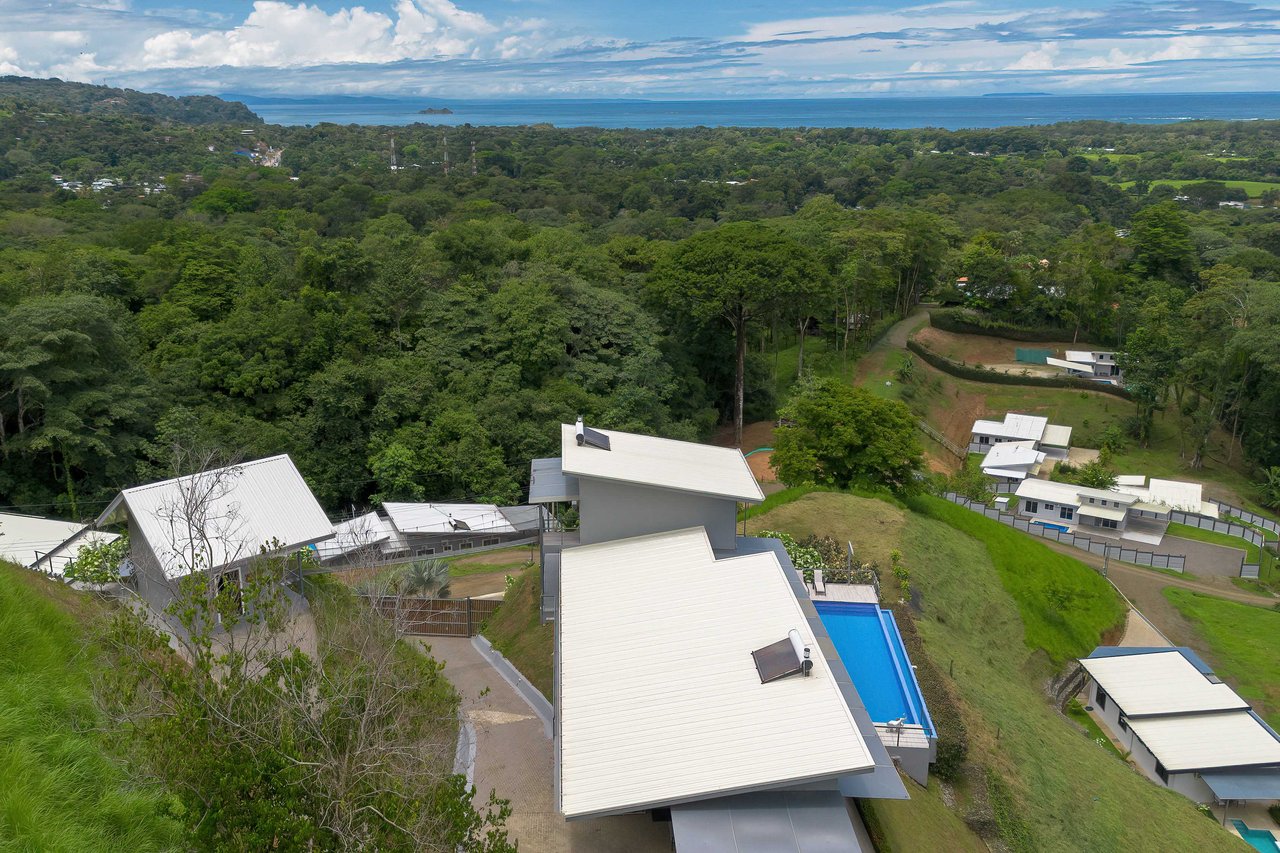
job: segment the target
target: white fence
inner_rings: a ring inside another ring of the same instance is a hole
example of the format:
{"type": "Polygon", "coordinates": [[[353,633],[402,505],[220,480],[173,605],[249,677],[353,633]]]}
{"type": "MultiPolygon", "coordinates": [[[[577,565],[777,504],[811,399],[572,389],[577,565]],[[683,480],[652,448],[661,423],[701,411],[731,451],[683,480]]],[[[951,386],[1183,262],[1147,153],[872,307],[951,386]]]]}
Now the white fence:
{"type": "Polygon", "coordinates": [[[1055,529],[1042,524],[1034,524],[1029,519],[1002,512],[953,492],[947,492],[943,496],[948,500],[1001,523],[1034,536],[1060,542],[1102,556],[1134,564],[1184,572],[1186,558],[1182,555],[1161,554],[1133,549],[1109,542],[1094,540],[1085,536],[1055,529]]]}

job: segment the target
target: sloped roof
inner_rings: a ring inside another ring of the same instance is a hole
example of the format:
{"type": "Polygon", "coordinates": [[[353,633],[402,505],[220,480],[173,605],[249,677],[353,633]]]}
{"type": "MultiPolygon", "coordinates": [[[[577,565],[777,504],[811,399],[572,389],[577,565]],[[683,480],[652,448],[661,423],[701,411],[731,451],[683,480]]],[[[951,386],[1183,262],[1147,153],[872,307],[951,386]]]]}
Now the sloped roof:
{"type": "Polygon", "coordinates": [[[1048,418],[1015,413],[1007,413],[1002,421],[995,421],[980,419],[974,422],[972,433],[996,436],[1011,439],[1040,441],[1048,422],[1048,418]]]}
{"type": "Polygon", "coordinates": [[[60,574],[66,563],[75,557],[85,544],[114,541],[118,535],[100,531],[87,530],[84,523],[12,513],[0,513],[0,558],[30,568],[41,562],[41,566],[60,574]],[[56,559],[48,559],[52,553],[56,559]]]}
{"type": "Polygon", "coordinates": [[[1041,444],[1053,447],[1066,448],[1070,447],[1072,432],[1072,428],[1069,426],[1053,424],[1048,424],[1043,433],[1041,440],[1041,444]]]}
{"type": "Polygon", "coordinates": [[[376,511],[367,513],[334,525],[336,535],[318,546],[317,550],[321,559],[330,559],[366,549],[392,553],[407,547],[403,539],[387,519],[383,518],[376,511]]]}
{"type": "Polygon", "coordinates": [[[983,460],[982,466],[996,468],[1029,467],[1044,461],[1045,453],[1036,450],[1034,441],[1013,441],[993,445],[983,460]]]}
{"type": "Polygon", "coordinates": [[[383,504],[383,508],[396,530],[403,534],[464,533],[468,531],[479,532],[512,533],[517,530],[507,519],[495,504],[461,504],[389,502],[383,504]],[[467,525],[460,528],[455,522],[467,525]]]}
{"type": "Polygon", "coordinates": [[[1245,710],[1136,719],[1128,721],[1132,730],[1169,771],[1178,771],[1271,765],[1280,765],[1280,741],[1252,712],[1245,710]]]}
{"type": "Polygon", "coordinates": [[[1086,487],[1075,484],[1037,479],[1028,479],[1019,485],[1016,493],[1019,498],[1065,503],[1074,505],[1087,503],[1088,498],[1118,503],[1124,506],[1129,506],[1136,502],[1137,498],[1130,494],[1086,487]]]}
{"type": "Polygon", "coordinates": [[[1084,658],[1081,663],[1094,679],[1131,719],[1148,716],[1231,710],[1247,710],[1250,706],[1230,686],[1202,673],[1177,649],[1122,656],[1084,658]]]}
{"type": "Polygon", "coordinates": [[[561,811],[570,818],[619,813],[801,783],[871,770],[876,765],[776,556],[768,551],[716,560],[704,528],[689,529],[566,549],[562,554],[558,633],[557,713],[561,811]],[[813,651],[811,676],[789,676],[763,685],[750,652],[787,637],[793,629],[813,651]],[[716,598],[671,593],[693,580],[716,591],[716,598]]]}
{"type": "Polygon", "coordinates": [[[335,536],[333,527],[288,455],[281,455],[123,490],[99,517],[96,526],[129,520],[131,532],[144,538],[166,576],[179,577],[197,569],[213,569],[238,564],[258,556],[271,541],[280,543],[275,552],[287,552],[335,536]]]}
{"type": "Polygon", "coordinates": [[[595,430],[610,438],[610,449],[606,450],[588,445],[578,445],[575,424],[562,424],[562,473],[574,476],[613,481],[727,498],[754,503],[763,501],[763,493],[740,450],[610,430],[595,430]]]}

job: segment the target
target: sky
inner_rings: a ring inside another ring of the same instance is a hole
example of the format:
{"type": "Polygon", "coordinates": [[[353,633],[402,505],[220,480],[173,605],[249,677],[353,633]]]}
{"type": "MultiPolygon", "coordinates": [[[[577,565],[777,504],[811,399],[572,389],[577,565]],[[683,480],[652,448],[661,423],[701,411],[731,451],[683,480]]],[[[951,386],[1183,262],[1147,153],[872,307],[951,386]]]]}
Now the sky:
{"type": "Polygon", "coordinates": [[[1092,94],[1146,92],[1272,91],[1280,61],[1280,0],[1275,7],[1236,0],[1084,0],[1053,5],[1029,0],[950,0],[935,3],[763,2],[756,0],[368,0],[361,4],[340,0],[231,2],[227,0],[0,0],[0,73],[100,83],[168,93],[333,94],[470,98],[783,98],[894,95],[969,95],[1008,92],[1092,94]]]}

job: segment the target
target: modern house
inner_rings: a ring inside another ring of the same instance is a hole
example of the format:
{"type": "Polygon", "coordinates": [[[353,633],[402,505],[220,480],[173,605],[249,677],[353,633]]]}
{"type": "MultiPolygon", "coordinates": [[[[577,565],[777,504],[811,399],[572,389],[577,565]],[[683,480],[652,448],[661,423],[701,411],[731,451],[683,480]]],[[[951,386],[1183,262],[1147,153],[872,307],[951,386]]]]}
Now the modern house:
{"type": "Polygon", "coordinates": [[[705,529],[714,549],[733,551],[737,545],[737,514],[739,503],[756,504],[765,498],[740,450],[589,427],[580,418],[576,424],[561,424],[561,457],[531,461],[530,502],[552,510],[556,505],[575,504],[578,515],[578,530],[562,531],[553,523],[542,539],[543,620],[553,618],[560,552],[563,548],[699,526],[705,529]]]}
{"type": "Polygon", "coordinates": [[[263,556],[289,555],[334,537],[333,527],[290,458],[280,455],[123,490],[98,517],[95,527],[126,524],[130,540],[130,553],[126,567],[140,596],[159,611],[175,596],[178,580],[197,571],[210,572],[219,586],[228,583],[240,585],[255,560],[263,556]]]}
{"type": "Polygon", "coordinates": [[[1151,504],[1162,508],[1166,514],[1171,510],[1205,516],[1209,518],[1218,518],[1220,513],[1218,505],[1203,498],[1203,484],[1154,478],[1147,479],[1144,475],[1119,475],[1114,490],[1137,497],[1143,504],[1151,504]]]}
{"type": "Polygon", "coordinates": [[[1047,453],[1037,450],[1034,440],[1002,442],[993,445],[982,460],[982,473],[995,478],[998,491],[1010,491],[1025,479],[1038,475],[1047,453]]]}
{"type": "Polygon", "coordinates": [[[0,513],[0,558],[25,567],[60,576],[85,545],[107,543],[119,537],[115,534],[94,530],[83,523],[12,513],[0,513]]]}
{"type": "Polygon", "coordinates": [[[532,506],[500,507],[490,504],[461,504],[388,502],[383,505],[383,513],[371,512],[334,524],[336,537],[318,546],[318,556],[325,565],[362,564],[383,561],[392,562],[424,557],[452,555],[456,553],[530,542],[538,536],[541,520],[539,508],[532,506]]]}
{"type": "Polygon", "coordinates": [[[1030,442],[1033,449],[1043,452],[1047,458],[1065,459],[1069,453],[1072,427],[1050,424],[1045,417],[1014,413],[1007,413],[1002,422],[983,419],[976,420],[973,426],[968,452],[986,455],[995,445],[1011,442],[1030,442]]]}
{"type": "Polygon", "coordinates": [[[1018,499],[1017,514],[1031,519],[1031,523],[1045,525],[1061,530],[1149,544],[1159,544],[1169,523],[1169,508],[1140,500],[1136,495],[1040,479],[1026,479],[1017,486],[1015,493],[1018,499]]]}
{"type": "Polygon", "coordinates": [[[1080,662],[1089,675],[1085,697],[1113,738],[1129,751],[1132,761],[1152,780],[1201,803],[1280,800],[1280,737],[1190,649],[1179,647],[1100,647],[1080,662]]]}
{"type": "Polygon", "coordinates": [[[1116,362],[1117,353],[1109,351],[1080,351],[1066,350],[1064,359],[1048,357],[1046,363],[1063,369],[1071,376],[1105,382],[1119,386],[1123,381],[1122,371],[1116,362]]]}

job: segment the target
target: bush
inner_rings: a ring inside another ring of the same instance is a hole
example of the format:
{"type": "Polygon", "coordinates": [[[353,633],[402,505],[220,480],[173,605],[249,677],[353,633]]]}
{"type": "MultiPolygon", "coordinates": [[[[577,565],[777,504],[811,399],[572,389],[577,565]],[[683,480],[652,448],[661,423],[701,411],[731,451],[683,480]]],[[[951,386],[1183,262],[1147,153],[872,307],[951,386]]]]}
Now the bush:
{"type": "Polygon", "coordinates": [[[956,308],[930,309],[930,323],[934,327],[955,333],[991,336],[1029,342],[1057,342],[1072,334],[1072,330],[1060,327],[1046,326],[1033,327],[1021,326],[998,320],[971,309],[956,308]]]}
{"type": "Polygon", "coordinates": [[[775,531],[761,531],[756,535],[762,538],[773,538],[781,541],[794,567],[801,570],[826,569],[827,565],[818,549],[800,544],[794,537],[786,533],[775,531]]]}
{"type": "Polygon", "coordinates": [[[64,576],[67,580],[96,585],[101,585],[115,582],[120,579],[120,565],[129,552],[129,543],[126,536],[121,536],[111,542],[93,542],[82,547],[75,558],[65,569],[64,576]]]}

